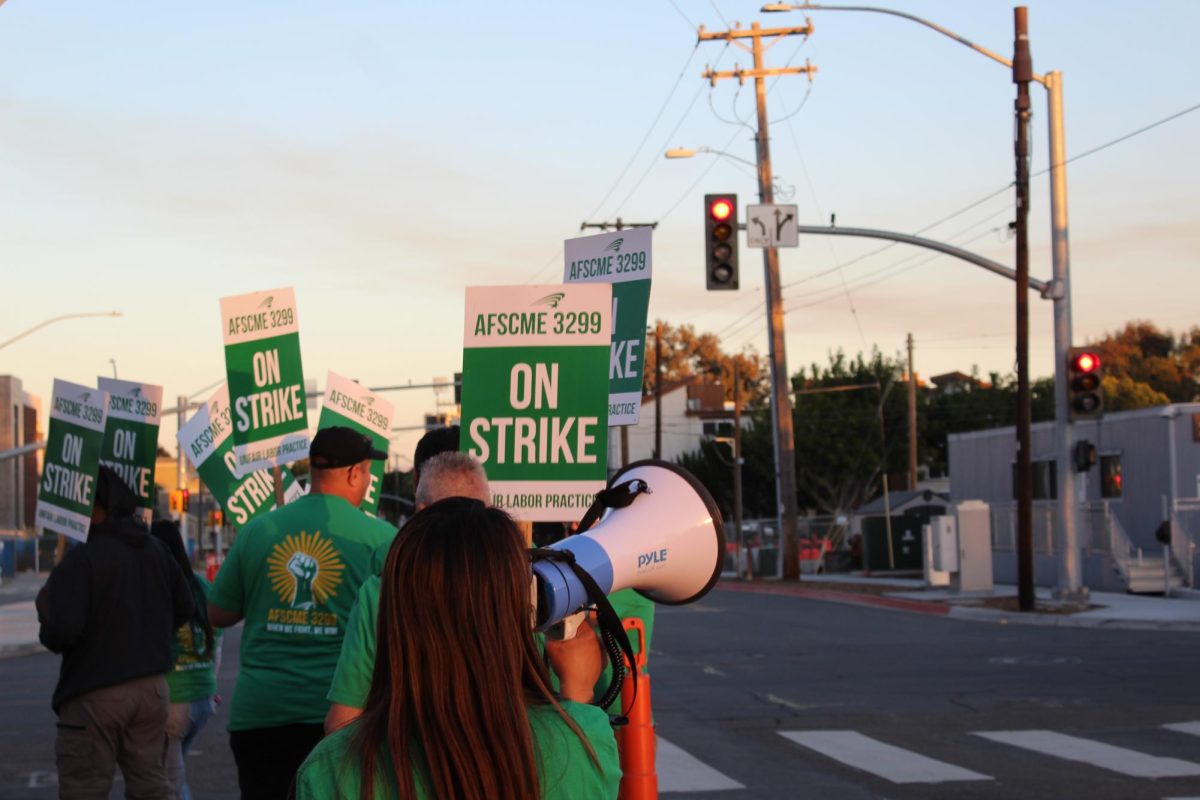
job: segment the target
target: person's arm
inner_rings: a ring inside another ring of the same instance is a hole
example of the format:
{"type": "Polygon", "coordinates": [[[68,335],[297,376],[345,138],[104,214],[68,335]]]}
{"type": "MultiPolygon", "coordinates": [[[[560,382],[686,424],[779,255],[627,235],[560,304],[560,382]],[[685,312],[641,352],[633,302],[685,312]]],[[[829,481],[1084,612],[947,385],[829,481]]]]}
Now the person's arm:
{"type": "Polygon", "coordinates": [[[90,589],[90,577],[82,550],[77,550],[69,553],[60,565],[52,571],[46,583],[39,592],[35,603],[40,624],[39,639],[46,648],[55,653],[63,653],[76,644],[82,636],[85,629],[89,611],[90,589]]]}
{"type": "Polygon", "coordinates": [[[580,624],[576,634],[572,639],[561,641],[545,640],[545,651],[554,672],[559,677],[561,697],[585,704],[592,702],[593,690],[604,666],[604,656],[598,639],[590,623],[580,624]]]}
{"type": "Polygon", "coordinates": [[[173,605],[173,623],[172,630],[176,630],[192,618],[196,610],[196,599],[192,591],[191,584],[189,578],[167,552],[165,547],[162,547],[163,556],[166,560],[168,572],[171,576],[171,586],[173,605]]]}
{"type": "Polygon", "coordinates": [[[209,620],[214,628],[226,628],[235,625],[243,619],[243,615],[239,612],[230,611],[215,605],[210,600],[207,607],[209,620]]]}
{"type": "Polygon", "coordinates": [[[334,702],[330,706],[324,721],[324,732],[326,736],[352,722],[362,714],[362,709],[344,705],[334,702]]]}

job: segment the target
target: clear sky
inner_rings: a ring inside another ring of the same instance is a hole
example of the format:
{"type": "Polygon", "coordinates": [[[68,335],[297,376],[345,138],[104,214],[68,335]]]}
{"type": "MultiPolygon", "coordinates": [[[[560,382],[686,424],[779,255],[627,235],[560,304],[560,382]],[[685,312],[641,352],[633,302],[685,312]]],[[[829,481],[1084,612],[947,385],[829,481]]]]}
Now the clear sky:
{"type": "MultiPolygon", "coordinates": [[[[164,384],[168,398],[197,390],[223,377],[218,297],[291,284],[297,291],[305,372],[322,382],[329,368],[371,385],[430,381],[460,368],[464,286],[555,281],[561,277],[561,245],[586,220],[657,221],[651,315],[725,334],[728,348],[765,347],[760,254],[742,244],[740,293],[703,290],[702,194],[737,191],[744,207],[756,198],[754,173],[734,160],[713,156],[666,161],[666,148],[710,146],[752,160],[753,91],[728,80],[713,88],[699,76],[707,63],[727,70],[750,57],[720,43],[696,44],[695,26],[802,24],[804,14],[759,14],[759,3],[725,0],[609,0],[603,3],[261,2],[240,4],[7,0],[0,16],[0,341],[59,313],[118,309],[122,319],[69,320],[0,350],[0,368],[48,400],[54,376],[89,384],[116,361],[120,377],[164,384]]],[[[799,204],[801,220],[915,232],[1011,182],[1014,86],[1005,68],[912,22],[881,15],[813,11],[814,35],[781,40],[768,55],[771,66],[812,62],[817,74],[772,81],[769,97],[776,182],[799,204]]],[[[912,331],[918,372],[1013,369],[1013,285],[966,264],[898,246],[862,259],[882,243],[808,237],[782,256],[790,370],[837,349],[899,351],[912,331]]],[[[1069,165],[1075,341],[1081,342],[1138,317],[1177,330],[1195,325],[1200,255],[1199,111],[1069,165]]],[[[1029,0],[1034,69],[1064,72],[1068,155],[1077,154],[1200,102],[1199,4],[1193,0],[1029,0]]],[[[931,19],[1005,55],[1012,54],[1012,4],[995,0],[893,0],[897,8],[931,19]]],[[[1012,265],[1013,245],[1002,233],[1013,213],[1007,192],[925,232],[1012,265]]],[[[1032,275],[1050,277],[1048,183],[1044,176],[1032,182],[1032,275]]],[[[1032,368],[1035,376],[1053,372],[1050,304],[1032,300],[1032,368]]],[[[397,425],[418,424],[435,403],[432,391],[396,393],[397,425]]],[[[1045,92],[1034,86],[1033,170],[1047,166],[1045,92]]],[[[394,440],[407,457],[416,437],[394,440]]]]}

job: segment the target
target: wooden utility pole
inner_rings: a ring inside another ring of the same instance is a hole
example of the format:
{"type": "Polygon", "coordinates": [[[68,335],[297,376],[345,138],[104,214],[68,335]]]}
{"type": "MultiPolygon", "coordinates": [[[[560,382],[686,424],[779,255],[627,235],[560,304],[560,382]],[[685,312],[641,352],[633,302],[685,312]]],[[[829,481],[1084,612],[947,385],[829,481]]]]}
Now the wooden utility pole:
{"type": "Polygon", "coordinates": [[[659,321],[655,327],[655,376],[654,391],[655,413],[655,434],[654,459],[662,459],[662,378],[663,374],[662,361],[662,325],[659,321]]]}
{"type": "Polygon", "coordinates": [[[914,369],[913,345],[913,337],[910,332],[907,336],[908,378],[908,422],[909,444],[909,491],[916,490],[918,479],[917,413],[916,408],[916,377],[914,369]]]}
{"type": "MultiPolygon", "coordinates": [[[[783,549],[783,577],[787,580],[799,580],[799,567],[796,523],[797,507],[795,466],[795,448],[789,375],[787,371],[783,308],[777,247],[763,249],[766,284],[766,308],[769,327],[768,345],[771,368],[771,406],[775,440],[776,484],[783,549]]],[[[811,74],[815,69],[810,65],[769,69],[764,66],[765,51],[785,37],[797,35],[809,36],[813,30],[811,22],[803,26],[763,29],[757,21],[749,29],[737,28],[722,32],[708,32],[700,26],[697,41],[725,41],[753,54],[753,70],[744,70],[739,67],[729,71],[706,70],[703,74],[714,86],[720,79],[737,79],[741,85],[749,78],[754,79],[758,125],[756,136],[757,164],[760,200],[764,204],[773,204],[773,178],[771,168],[765,78],[773,76],[811,74]],[[751,39],[751,47],[741,43],[741,39],[751,39]],[[764,46],[763,38],[771,40],[764,46]]]]}
{"type": "MultiPolygon", "coordinates": [[[[734,409],[733,454],[734,458],[733,473],[733,503],[736,546],[735,551],[735,560],[739,562],[742,556],[743,502],[742,475],[742,448],[740,374],[739,363],[736,356],[733,360],[733,399],[734,409]]],[[[748,545],[745,549],[747,579],[753,577],[752,561],[748,545]]],[[[741,568],[736,571],[741,574],[741,568]]]]}
{"type": "Polygon", "coordinates": [[[1017,475],[1018,515],[1017,546],[1019,607],[1021,611],[1033,611],[1035,606],[1032,524],[1031,403],[1028,357],[1029,318],[1028,305],[1029,275],[1028,250],[1029,172],[1029,140],[1031,113],[1029,87],[1034,74],[1028,36],[1027,7],[1015,7],[1014,12],[1015,34],[1013,68],[1013,80],[1017,87],[1015,106],[1016,127],[1014,147],[1016,167],[1016,353],[1018,380],[1017,405],[1017,475]]]}

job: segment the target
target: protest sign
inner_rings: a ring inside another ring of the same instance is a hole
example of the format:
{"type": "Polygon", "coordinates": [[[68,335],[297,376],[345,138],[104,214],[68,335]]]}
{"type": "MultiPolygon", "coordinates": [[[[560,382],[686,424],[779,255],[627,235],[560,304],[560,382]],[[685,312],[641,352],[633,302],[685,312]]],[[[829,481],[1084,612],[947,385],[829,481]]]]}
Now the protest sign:
{"type": "MultiPolygon", "coordinates": [[[[242,476],[238,475],[232,435],[234,424],[227,386],[223,385],[191,416],[177,434],[179,445],[209,490],[225,511],[226,519],[239,528],[255,517],[275,507],[275,484],[270,469],[261,467],[242,476]]],[[[280,467],[286,504],[305,492],[288,467],[280,467]]]]}
{"type": "Polygon", "coordinates": [[[608,370],[611,333],[611,288],[606,284],[475,287],[467,288],[463,367],[461,448],[483,463],[496,503],[519,519],[538,521],[568,521],[580,518],[606,481],[608,370]]]}
{"type": "Polygon", "coordinates": [[[45,454],[35,517],[38,526],[83,541],[87,538],[95,496],[96,484],[108,410],[108,396],[105,392],[55,378],[45,454]]]}
{"type": "Polygon", "coordinates": [[[293,288],[280,289],[222,298],[221,307],[229,395],[232,403],[233,440],[237,474],[244,475],[259,468],[280,465],[307,457],[309,448],[304,381],[299,343],[298,324],[293,288]]]}
{"type": "MultiPolygon", "coordinates": [[[[351,428],[367,436],[375,448],[383,452],[388,452],[390,427],[393,411],[392,404],[354,381],[330,371],[327,376],[326,389],[322,408],[318,422],[318,429],[339,426],[351,428]]],[[[386,467],[386,461],[371,461],[371,485],[359,508],[372,516],[377,516],[384,471],[386,467]]]]}
{"type": "Polygon", "coordinates": [[[651,227],[639,227],[616,232],[565,240],[565,245],[564,283],[607,283],[612,285],[612,336],[608,371],[610,383],[608,426],[637,425],[639,420],[643,385],[645,332],[651,284],[651,227]]]}
{"type": "Polygon", "coordinates": [[[159,386],[102,377],[98,377],[98,387],[109,394],[108,413],[100,461],[117,472],[133,492],[141,509],[153,509],[155,502],[155,488],[154,477],[157,455],[161,405],[163,389],[159,386]]]}

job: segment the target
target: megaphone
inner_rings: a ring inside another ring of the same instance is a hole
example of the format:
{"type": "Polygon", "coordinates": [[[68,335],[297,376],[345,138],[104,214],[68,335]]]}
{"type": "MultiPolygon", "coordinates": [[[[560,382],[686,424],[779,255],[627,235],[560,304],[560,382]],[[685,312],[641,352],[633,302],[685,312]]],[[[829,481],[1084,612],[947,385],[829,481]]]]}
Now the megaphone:
{"type": "Polygon", "coordinates": [[[671,463],[653,459],[634,462],[616,473],[609,482],[606,495],[627,497],[619,507],[609,507],[598,523],[585,531],[557,542],[546,549],[569,552],[567,559],[539,558],[531,566],[537,581],[536,630],[543,631],[590,604],[587,588],[567,560],[587,573],[604,595],[630,587],[658,604],[681,605],[697,601],[711,589],[720,575],[724,557],[724,528],[721,515],[709,492],[691,473],[671,463]]]}

